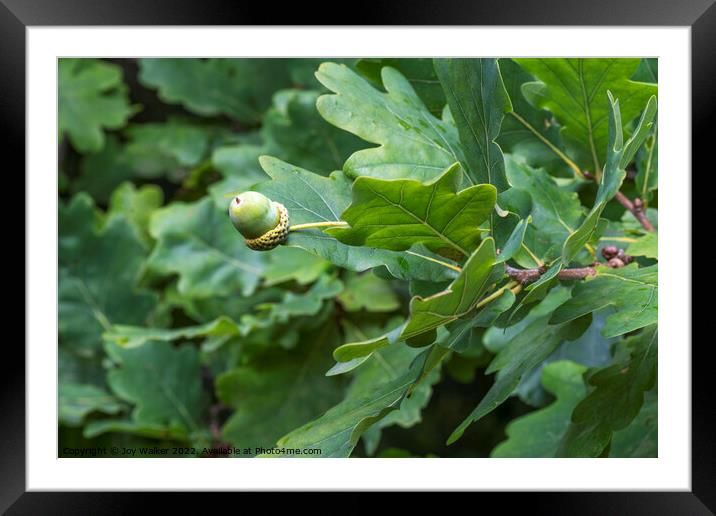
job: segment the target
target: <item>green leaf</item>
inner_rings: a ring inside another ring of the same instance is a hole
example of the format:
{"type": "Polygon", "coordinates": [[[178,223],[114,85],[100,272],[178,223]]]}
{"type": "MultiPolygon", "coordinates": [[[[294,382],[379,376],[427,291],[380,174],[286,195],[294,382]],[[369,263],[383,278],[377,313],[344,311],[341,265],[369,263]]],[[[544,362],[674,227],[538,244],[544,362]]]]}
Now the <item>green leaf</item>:
{"type": "Polygon", "coordinates": [[[254,306],[248,303],[245,311],[237,322],[224,315],[204,324],[171,329],[124,325],[115,325],[102,335],[105,340],[126,348],[141,346],[151,341],[171,341],[201,338],[247,336],[253,331],[288,322],[292,318],[303,316],[314,316],[319,313],[325,300],[338,296],[343,291],[343,284],[335,278],[322,276],[306,293],[297,294],[287,291],[280,301],[259,303],[254,306]],[[256,314],[249,312],[253,308],[257,308],[256,314]]]}
{"type": "Polygon", "coordinates": [[[355,152],[345,163],[343,169],[350,176],[367,176],[384,179],[411,178],[422,181],[432,180],[449,166],[461,159],[457,132],[454,127],[434,117],[427,109],[413,89],[408,80],[395,69],[388,67],[382,68],[381,77],[387,93],[382,93],[370,85],[367,81],[345,66],[332,63],[323,63],[316,74],[319,81],[336,94],[320,96],[317,105],[320,114],[330,123],[380,146],[355,152]]]}
{"type": "Polygon", "coordinates": [[[410,317],[400,335],[401,339],[406,339],[451,322],[471,312],[489,285],[488,281],[492,278],[491,274],[496,263],[496,256],[493,238],[486,238],[465,264],[460,274],[445,291],[427,298],[414,297],[410,304],[410,317]]]}
{"type": "Polygon", "coordinates": [[[532,224],[536,230],[536,235],[530,243],[530,248],[542,258],[549,260],[559,256],[560,249],[567,237],[578,227],[583,215],[583,208],[576,193],[559,187],[553,178],[543,169],[536,169],[518,161],[512,155],[507,155],[505,159],[507,176],[514,189],[524,192],[529,195],[532,201],[531,208],[532,224]]]}
{"type": "Polygon", "coordinates": [[[399,71],[410,83],[417,94],[431,113],[439,118],[446,103],[444,92],[435,72],[432,59],[426,58],[362,58],[355,65],[356,70],[377,85],[382,87],[381,71],[385,67],[390,67],[399,71]]]}
{"type": "Polygon", "coordinates": [[[272,95],[276,90],[290,86],[292,81],[284,59],[193,59],[188,58],[174,59],[163,58],[161,59],[139,59],[140,68],[139,79],[145,86],[158,89],[158,95],[164,102],[181,104],[191,112],[204,116],[226,115],[246,123],[256,123],[261,120],[263,112],[269,107],[272,95]]]}
{"type": "Polygon", "coordinates": [[[115,135],[107,134],[105,140],[105,144],[99,152],[85,155],[80,164],[80,175],[69,182],[70,192],[77,193],[83,191],[89,193],[98,203],[106,203],[117,186],[135,176],[130,157],[124,152],[124,148],[115,135]]]}
{"type": "Polygon", "coordinates": [[[610,92],[609,97],[611,108],[609,119],[609,146],[607,154],[607,160],[593,207],[578,229],[571,234],[564,244],[562,252],[562,262],[565,266],[569,264],[580,249],[588,242],[597,226],[601,215],[606,205],[619,190],[626,174],[625,168],[646,138],[656,113],[656,101],[654,96],[650,97],[636,130],[630,139],[624,144],[621,126],[619,100],[614,99],[610,92]]]}
{"type": "Polygon", "coordinates": [[[165,342],[154,342],[147,345],[129,349],[109,344],[107,351],[119,363],[119,367],[108,373],[108,382],[113,392],[119,397],[135,405],[132,415],[132,421],[139,424],[153,424],[168,427],[179,426],[189,432],[199,432],[203,425],[202,421],[207,400],[206,395],[202,388],[201,371],[198,354],[195,347],[189,345],[176,348],[165,342]]]}
{"type": "Polygon", "coordinates": [[[447,333],[437,339],[437,345],[454,351],[458,353],[469,353],[479,340],[479,346],[482,346],[483,332],[479,328],[489,328],[499,316],[510,308],[514,303],[516,298],[513,292],[508,289],[504,289],[498,297],[483,307],[474,317],[460,319],[446,326],[447,333]]]}
{"type": "MultiPolygon", "coordinates": [[[[367,455],[373,455],[378,446],[383,429],[396,425],[402,428],[409,428],[413,427],[422,421],[422,412],[428,404],[432,395],[433,385],[440,380],[440,369],[430,367],[428,358],[425,368],[431,370],[409,389],[409,394],[403,399],[398,410],[393,411],[367,429],[362,436],[367,455]]],[[[373,386],[389,380],[395,379],[409,369],[410,365],[420,350],[406,346],[396,346],[377,351],[375,355],[371,356],[367,364],[356,371],[355,378],[351,386],[347,397],[370,390],[373,386]]]]}
{"type": "Polygon", "coordinates": [[[314,91],[287,90],[278,93],[274,98],[274,107],[267,113],[262,130],[267,146],[264,153],[274,155],[283,160],[327,176],[331,171],[341,169],[346,159],[354,152],[364,147],[364,143],[354,136],[327,123],[319,114],[316,108],[316,102],[320,94],[314,91]]]}
{"type": "MultiPolygon", "coordinates": [[[[328,177],[323,177],[268,156],[263,156],[260,161],[262,166],[273,180],[256,185],[255,190],[286,206],[292,225],[308,223],[339,221],[340,215],[350,204],[350,182],[342,172],[335,172],[328,177]]],[[[454,272],[447,268],[432,261],[430,257],[417,252],[400,252],[348,246],[336,240],[317,229],[311,229],[291,232],[286,245],[300,247],[329,261],[338,266],[359,272],[376,267],[385,266],[393,276],[402,279],[421,279],[433,281],[440,281],[454,277],[454,272]]]]}
{"type": "Polygon", "coordinates": [[[443,291],[426,298],[417,296],[412,299],[410,305],[410,315],[405,324],[382,336],[362,341],[345,344],[335,349],[333,356],[339,362],[346,362],[369,355],[379,348],[423,334],[456,320],[472,311],[487,287],[496,259],[494,240],[487,238],[469,258],[458,277],[443,291]]]}
{"type": "Polygon", "coordinates": [[[237,409],[227,421],[222,428],[222,437],[239,447],[271,447],[279,437],[316,417],[341,399],[343,380],[324,376],[324,371],[331,365],[330,351],[339,337],[336,326],[331,323],[323,326],[319,334],[305,338],[296,350],[275,350],[257,359],[254,363],[234,369],[218,377],[216,383],[217,396],[225,403],[237,409]]]}
{"type": "Polygon", "coordinates": [[[654,83],[654,84],[658,83],[658,58],[642,58],[632,78],[632,80],[640,82],[654,83]]]}
{"type": "MultiPolygon", "coordinates": [[[[185,442],[188,438],[188,433],[185,427],[181,424],[177,424],[173,423],[168,426],[162,424],[141,422],[137,422],[129,420],[122,420],[111,419],[107,420],[96,420],[90,421],[84,426],[83,435],[86,439],[91,439],[106,433],[112,433],[127,434],[161,440],[180,441],[185,442]]],[[[153,454],[147,454],[146,457],[157,457],[153,454]]],[[[138,454],[133,456],[141,456],[141,448],[138,454]]]]}
{"type": "Polygon", "coordinates": [[[614,433],[610,447],[609,457],[629,458],[633,457],[644,458],[658,458],[658,398],[655,390],[650,390],[645,396],[644,404],[636,417],[627,427],[614,433]]]}
{"type": "MultiPolygon", "coordinates": [[[[318,314],[322,306],[324,300],[331,299],[339,295],[343,290],[343,283],[339,280],[335,278],[327,276],[322,276],[305,294],[296,294],[292,292],[287,292],[280,303],[265,305],[266,316],[271,323],[280,322],[287,322],[291,317],[302,316],[310,316],[318,314]]],[[[242,317],[242,323],[246,323],[247,317],[242,317]]]]}
{"type": "Polygon", "coordinates": [[[272,286],[290,281],[294,281],[300,285],[306,285],[312,283],[320,277],[330,266],[329,262],[300,248],[282,246],[273,250],[269,255],[269,260],[263,273],[264,283],[265,286],[272,286]]]}
{"type": "Polygon", "coordinates": [[[653,132],[647,140],[644,146],[641,150],[636,161],[637,173],[635,180],[636,189],[640,198],[645,202],[650,200],[654,191],[658,189],[658,130],[655,122],[653,132]]]}
{"type": "Polygon", "coordinates": [[[611,313],[612,309],[607,309],[592,314],[592,324],[579,338],[573,341],[564,342],[539,365],[526,375],[522,379],[514,393],[524,402],[535,407],[543,407],[553,398],[542,386],[540,382],[540,376],[543,369],[550,363],[562,360],[568,360],[582,365],[586,367],[593,367],[602,366],[612,362],[611,348],[617,339],[605,339],[600,333],[607,315],[611,313]]]}
{"type": "Polygon", "coordinates": [[[509,188],[504,169],[504,162],[501,149],[495,142],[505,113],[511,110],[510,101],[504,86],[496,59],[462,59],[435,59],[434,64],[438,76],[445,92],[450,110],[458,128],[460,139],[465,155],[466,170],[474,183],[488,183],[494,185],[499,193],[509,188]]]}
{"type": "Polygon", "coordinates": [[[658,233],[652,232],[639,237],[635,242],[630,243],[626,250],[626,254],[634,256],[643,256],[656,259],[658,258],[658,233]]]}
{"type": "Polygon", "coordinates": [[[513,154],[525,160],[526,164],[536,168],[543,167],[551,171],[562,171],[566,173],[573,173],[560,155],[565,151],[560,134],[560,128],[548,111],[533,107],[527,100],[522,92],[523,84],[534,81],[534,77],[524,71],[516,62],[511,59],[501,58],[499,62],[499,68],[512,108],[502,122],[501,130],[496,141],[504,152],[513,154]]]}
{"type": "Polygon", "coordinates": [[[522,219],[518,222],[510,236],[501,250],[497,260],[498,263],[504,263],[510,259],[522,248],[525,235],[528,226],[531,221],[531,215],[528,218],[522,219]]]}
{"type": "Polygon", "coordinates": [[[554,457],[563,436],[569,427],[571,414],[574,408],[586,394],[586,388],[581,376],[587,368],[571,361],[559,361],[548,364],[542,371],[541,381],[545,389],[556,396],[556,400],[549,406],[513,420],[506,427],[507,440],[499,444],[491,453],[491,457],[501,458],[512,457],[554,457]]]}
{"type": "Polygon", "coordinates": [[[109,415],[120,413],[122,406],[118,399],[105,391],[93,385],[72,383],[60,381],[58,389],[59,401],[58,407],[60,424],[71,426],[80,426],[88,414],[95,412],[101,412],[109,415]]]}
{"type": "Polygon", "coordinates": [[[657,93],[657,85],[635,82],[630,79],[639,64],[640,59],[608,58],[521,58],[514,61],[540,81],[524,84],[522,89],[525,96],[533,106],[550,110],[563,126],[561,134],[577,156],[577,161],[583,169],[595,171],[601,170],[608,142],[608,122],[611,108],[607,96],[607,90],[611,91],[614,97],[622,99],[623,107],[622,118],[618,130],[638,116],[649,98],[657,93]]]}
{"type": "Polygon", "coordinates": [[[255,252],[247,248],[241,236],[232,225],[225,211],[217,209],[211,199],[206,198],[193,204],[175,203],[154,212],[150,222],[150,235],[157,240],[157,244],[147,262],[147,266],[152,272],[162,275],[179,274],[178,290],[182,294],[189,297],[208,297],[242,293],[249,296],[258,286],[266,258],[264,254],[255,252]]]}
{"type": "Polygon", "coordinates": [[[237,145],[225,145],[214,150],[211,157],[212,166],[225,178],[210,186],[208,189],[218,208],[223,209],[227,208],[232,197],[242,192],[252,189],[253,185],[268,179],[258,162],[259,156],[265,153],[265,145],[242,143],[237,145]]]}
{"type": "Polygon", "coordinates": [[[103,334],[104,340],[125,348],[134,348],[153,341],[161,341],[188,340],[200,337],[223,336],[233,336],[240,333],[236,323],[227,317],[221,317],[206,324],[188,327],[167,329],[141,326],[115,325],[108,331],[103,334]]]}
{"type": "Polygon", "coordinates": [[[372,312],[390,312],[400,308],[400,302],[396,294],[391,288],[389,283],[373,274],[367,273],[358,275],[356,274],[349,276],[346,282],[345,289],[337,298],[338,302],[342,305],[344,309],[350,312],[365,310],[372,312]]]}
{"type": "Polygon", "coordinates": [[[657,326],[653,325],[644,330],[641,334],[628,338],[621,344],[629,354],[627,358],[619,360],[615,364],[588,372],[588,384],[594,388],[577,406],[572,415],[572,423],[561,444],[557,455],[571,457],[599,457],[609,444],[614,432],[626,428],[638,414],[644,402],[644,393],[652,388],[656,379],[657,353],[657,326]]]}
{"type": "Polygon", "coordinates": [[[110,198],[107,214],[109,218],[123,216],[131,223],[137,232],[138,237],[148,246],[152,244],[152,240],[149,234],[149,222],[151,214],[162,205],[164,197],[162,189],[156,185],[150,184],[137,188],[132,183],[126,182],[115,189],[110,198]]]}
{"type": "Polygon", "coordinates": [[[361,176],[353,183],[353,202],[341,216],[342,220],[350,224],[351,228],[332,228],[326,231],[342,242],[354,246],[366,246],[399,251],[406,250],[416,244],[423,244],[433,251],[437,252],[446,248],[452,253],[456,252],[469,256],[479,244],[481,232],[479,225],[485,221],[494,207],[496,192],[492,185],[475,185],[457,193],[462,177],[459,164],[455,163],[433,182],[426,184],[410,179],[398,180],[384,180],[361,176]]]}
{"type": "Polygon", "coordinates": [[[605,267],[596,267],[597,274],[586,279],[576,285],[572,292],[572,298],[555,310],[550,322],[555,325],[570,321],[604,307],[613,306],[618,311],[607,318],[606,323],[602,330],[602,335],[608,338],[634,331],[657,322],[658,310],[658,265],[638,268],[636,263],[617,269],[605,267]]]}
{"type": "Polygon", "coordinates": [[[88,357],[97,356],[101,351],[101,334],[115,323],[132,324],[147,324],[151,318],[157,301],[156,294],[136,287],[136,281],[147,251],[130,224],[121,216],[112,217],[105,226],[100,227],[99,218],[92,201],[86,194],[78,194],[67,204],[60,203],[59,216],[59,315],[58,320],[60,345],[81,356],[88,357]]]}
{"type": "Polygon", "coordinates": [[[95,59],[72,59],[64,58],[58,60],[58,85],[59,133],[60,139],[67,134],[73,146],[81,153],[91,153],[101,151],[105,142],[104,129],[118,129],[123,127],[131,116],[138,111],[138,106],[130,106],[127,89],[122,80],[121,67],[95,59]]]}
{"type": "MultiPolygon", "coordinates": [[[[525,328],[535,321],[549,315],[559,306],[565,302],[570,298],[570,289],[564,285],[560,285],[550,290],[546,296],[539,302],[525,309],[525,315],[518,321],[510,325],[488,325],[483,338],[483,343],[486,348],[493,353],[498,353],[507,346],[509,342],[523,332],[525,328]]],[[[490,307],[489,303],[485,308],[490,307]]]]}
{"type": "Polygon", "coordinates": [[[197,165],[207,152],[209,143],[209,134],[206,129],[198,126],[176,121],[170,121],[166,123],[131,124],[125,131],[128,141],[124,151],[128,157],[136,174],[146,178],[154,178],[169,173],[170,179],[177,175],[176,169],[183,169],[197,165]]]}
{"type": "Polygon", "coordinates": [[[491,412],[508,398],[517,386],[523,376],[547,358],[562,341],[577,339],[591,323],[591,317],[557,326],[547,324],[547,316],[534,321],[507,344],[492,361],[486,372],[491,373],[499,371],[495,382],[488,392],[473,411],[454,431],[446,443],[451,444],[458,440],[469,426],[491,412]]]}
{"type": "MultiPolygon", "coordinates": [[[[345,399],[326,412],[320,417],[291,432],[278,440],[277,447],[288,449],[283,456],[292,456],[291,450],[320,449],[322,454],[311,457],[348,457],[362,435],[369,427],[400,407],[409,390],[421,377],[429,351],[425,350],[412,361],[409,369],[396,378],[387,378],[382,374],[374,381],[362,381],[350,389],[345,399]]],[[[373,376],[373,371],[376,366],[374,362],[368,363],[363,367],[371,367],[365,374],[373,376]]]]}

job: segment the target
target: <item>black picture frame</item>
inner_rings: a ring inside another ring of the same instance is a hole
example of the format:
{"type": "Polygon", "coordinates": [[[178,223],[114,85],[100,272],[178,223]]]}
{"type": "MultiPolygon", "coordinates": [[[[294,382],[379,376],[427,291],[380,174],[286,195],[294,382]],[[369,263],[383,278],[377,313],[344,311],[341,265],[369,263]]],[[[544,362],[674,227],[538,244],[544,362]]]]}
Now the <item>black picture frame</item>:
{"type": "MultiPolygon", "coordinates": [[[[28,26],[95,25],[190,25],[319,24],[323,13],[332,13],[336,19],[322,23],[333,25],[468,25],[691,26],[692,64],[692,168],[707,169],[707,155],[714,136],[713,119],[716,103],[713,85],[716,79],[716,7],[713,0],[609,0],[582,2],[571,0],[506,0],[491,2],[445,0],[417,1],[401,0],[348,11],[334,2],[286,3],[167,0],[125,0],[118,2],[103,0],[0,0],[0,67],[3,77],[0,93],[4,156],[17,158],[16,169],[24,169],[25,127],[25,31],[28,26]]],[[[706,357],[709,341],[700,341],[692,347],[692,492],[590,493],[542,493],[497,495],[504,510],[526,502],[532,512],[555,514],[712,514],[716,509],[716,493],[713,488],[716,477],[712,393],[711,364],[706,357]]],[[[2,366],[0,465],[0,510],[13,514],[125,514],[141,508],[161,497],[162,509],[170,510],[169,504],[189,509],[187,497],[183,494],[117,493],[73,493],[25,492],[25,352],[16,342],[7,340],[4,347],[2,366]]],[[[373,506],[364,495],[352,494],[342,499],[350,512],[362,511],[373,506]]],[[[212,492],[210,506],[221,507],[225,495],[212,492]]],[[[25,192],[23,197],[29,204],[31,192],[25,192]]]]}

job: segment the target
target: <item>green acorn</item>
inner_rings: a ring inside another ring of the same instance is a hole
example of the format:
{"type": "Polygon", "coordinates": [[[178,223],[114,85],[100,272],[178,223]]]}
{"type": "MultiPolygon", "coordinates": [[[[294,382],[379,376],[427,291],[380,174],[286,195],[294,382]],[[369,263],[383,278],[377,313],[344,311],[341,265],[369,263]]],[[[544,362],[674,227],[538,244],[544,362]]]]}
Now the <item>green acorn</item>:
{"type": "Polygon", "coordinates": [[[289,223],[288,210],[280,203],[272,201],[258,192],[247,191],[233,198],[229,206],[229,215],[233,224],[244,238],[248,247],[254,250],[261,251],[270,250],[285,242],[288,235],[289,223]]]}

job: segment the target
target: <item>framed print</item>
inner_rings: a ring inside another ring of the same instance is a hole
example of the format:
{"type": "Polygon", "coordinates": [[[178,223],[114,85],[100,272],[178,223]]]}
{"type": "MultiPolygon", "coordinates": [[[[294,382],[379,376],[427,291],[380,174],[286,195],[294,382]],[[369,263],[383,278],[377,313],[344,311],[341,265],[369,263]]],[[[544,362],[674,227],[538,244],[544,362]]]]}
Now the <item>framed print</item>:
{"type": "Polygon", "coordinates": [[[716,7],[694,0],[681,6],[644,9],[632,2],[610,2],[600,6],[553,1],[535,5],[395,4],[358,25],[300,25],[289,10],[261,27],[252,8],[174,4],[166,9],[78,2],[70,6],[5,0],[2,11],[8,156],[24,145],[26,217],[26,349],[11,361],[5,377],[2,506],[9,514],[125,512],[147,500],[145,491],[468,491],[525,491],[552,513],[668,513],[709,514],[716,503],[709,487],[714,472],[705,357],[691,338],[691,168],[708,146],[716,7]]]}

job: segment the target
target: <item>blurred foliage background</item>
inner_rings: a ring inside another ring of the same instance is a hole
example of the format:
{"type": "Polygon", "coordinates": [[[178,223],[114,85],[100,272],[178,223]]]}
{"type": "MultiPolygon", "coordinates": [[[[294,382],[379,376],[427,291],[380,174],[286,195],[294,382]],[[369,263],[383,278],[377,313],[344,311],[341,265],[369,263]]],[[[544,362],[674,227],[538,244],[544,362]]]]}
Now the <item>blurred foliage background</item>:
{"type": "MultiPolygon", "coordinates": [[[[222,445],[271,447],[283,435],[324,413],[352,387],[348,378],[323,376],[332,365],[331,350],[357,337],[378,335],[396,319],[405,316],[411,294],[406,283],[381,274],[349,272],[296,248],[281,248],[268,254],[249,251],[225,214],[231,195],[269,178],[256,161],[268,154],[323,175],[340,169],[351,154],[370,145],[325,121],[315,109],[316,98],[327,90],[314,78],[320,59],[61,59],[58,64],[59,84],[59,455],[66,456],[69,447],[120,446],[135,449],[152,446],[203,448],[222,445]],[[145,328],[133,334],[116,325],[145,328]]],[[[485,348],[475,356],[455,355],[422,386],[414,407],[382,422],[364,436],[352,456],[401,456],[486,457],[505,437],[505,426],[510,420],[551,402],[555,396],[540,384],[541,368],[523,381],[517,393],[453,445],[445,446],[445,438],[485,394],[493,381],[482,373],[493,355],[485,348]]],[[[367,60],[341,60],[379,87],[381,66],[395,66],[408,76],[430,111],[439,116],[446,101],[434,76],[423,77],[429,60],[367,60]]],[[[587,332],[589,367],[608,362],[608,343],[587,332]]],[[[510,337],[497,331],[487,336],[496,342],[510,337]]],[[[555,164],[555,176],[568,174],[555,164]]]]}

